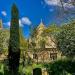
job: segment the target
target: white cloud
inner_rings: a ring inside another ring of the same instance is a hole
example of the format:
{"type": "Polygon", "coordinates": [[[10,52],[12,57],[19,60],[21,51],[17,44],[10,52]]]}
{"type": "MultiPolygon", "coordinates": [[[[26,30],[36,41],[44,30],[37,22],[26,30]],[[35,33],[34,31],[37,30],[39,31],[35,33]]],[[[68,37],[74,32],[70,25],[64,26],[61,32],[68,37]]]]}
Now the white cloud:
{"type": "Polygon", "coordinates": [[[59,5],[60,4],[60,0],[44,0],[46,4],[51,5],[59,5]]]}
{"type": "Polygon", "coordinates": [[[29,18],[27,17],[23,17],[21,20],[22,24],[32,25],[31,24],[31,22],[29,18]]]}
{"type": "Polygon", "coordinates": [[[7,22],[7,25],[10,26],[10,22],[7,22]]]}
{"type": "Polygon", "coordinates": [[[1,13],[3,16],[7,16],[7,15],[6,11],[2,11],[1,13]]]}
{"type": "MultiPolygon", "coordinates": [[[[30,18],[24,17],[20,19],[19,20],[19,26],[22,27],[26,24],[27,25],[31,25],[31,21],[28,19],[30,18]]],[[[9,28],[11,24],[9,20],[8,22],[2,24],[9,26],[9,28]]]]}
{"type": "Polygon", "coordinates": [[[19,18],[19,26],[22,27],[24,26],[19,18]]]}
{"type": "MultiPolygon", "coordinates": [[[[44,0],[47,5],[50,5],[57,6],[61,7],[61,3],[60,0],[44,0]]],[[[63,2],[64,9],[65,8],[74,8],[75,6],[71,4],[71,1],[73,0],[68,0],[67,2],[63,2]]]]}
{"type": "Polygon", "coordinates": [[[19,23],[20,27],[23,27],[25,25],[31,25],[31,22],[29,18],[27,17],[21,17],[23,18],[19,19],[19,23]]]}
{"type": "Polygon", "coordinates": [[[10,20],[9,22],[4,23],[2,24],[6,25],[10,27],[10,20]]]}

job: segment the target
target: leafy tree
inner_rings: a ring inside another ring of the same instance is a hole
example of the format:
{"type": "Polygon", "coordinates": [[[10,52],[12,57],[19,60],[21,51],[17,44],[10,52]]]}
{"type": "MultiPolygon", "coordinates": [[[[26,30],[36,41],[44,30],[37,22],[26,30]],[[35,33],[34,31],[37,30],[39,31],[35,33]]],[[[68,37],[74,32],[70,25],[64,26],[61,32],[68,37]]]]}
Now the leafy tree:
{"type": "Polygon", "coordinates": [[[2,51],[3,47],[4,36],[3,35],[2,30],[0,30],[0,51],[2,51]]]}
{"type": "Polygon", "coordinates": [[[9,39],[9,30],[5,29],[1,29],[0,32],[0,36],[1,34],[0,39],[0,51],[5,52],[7,52],[9,39]]]}
{"type": "Polygon", "coordinates": [[[48,73],[49,71],[49,75],[73,75],[75,72],[75,61],[73,61],[69,59],[65,60],[60,60],[47,64],[45,64],[45,68],[46,66],[48,73]]]}
{"type": "Polygon", "coordinates": [[[74,57],[75,55],[75,21],[73,21],[70,23],[62,26],[61,29],[60,33],[57,35],[57,45],[59,49],[63,52],[63,54],[67,55],[65,56],[74,57]]]}
{"type": "Polygon", "coordinates": [[[60,27],[55,24],[51,24],[53,25],[48,26],[44,31],[42,34],[43,38],[46,38],[44,37],[49,36],[52,41],[56,44],[57,40],[56,39],[57,34],[60,33],[61,30],[60,27]]]}
{"type": "Polygon", "coordinates": [[[59,20],[61,19],[62,20],[64,18],[65,20],[69,21],[75,18],[73,16],[75,16],[75,0],[59,0],[58,3],[60,7],[57,8],[58,13],[57,14],[58,15],[57,18],[59,18],[59,20]],[[70,7],[72,7],[70,8],[70,7]],[[72,16],[72,15],[74,15],[72,16]]]}
{"type": "Polygon", "coordinates": [[[35,51],[36,46],[35,39],[36,41],[37,31],[37,26],[33,27],[34,28],[31,27],[30,31],[31,29],[31,34],[30,32],[32,42],[28,45],[35,51]]]}
{"type": "Polygon", "coordinates": [[[21,28],[19,34],[20,32],[20,44],[21,56],[20,54],[22,61],[23,59],[22,64],[23,62],[23,67],[25,67],[26,59],[26,55],[28,48],[28,41],[24,38],[21,28]]]}
{"type": "Polygon", "coordinates": [[[35,38],[37,34],[37,26],[33,27],[30,27],[31,34],[30,32],[31,38],[35,37],[33,38],[35,38]]]}
{"type": "Polygon", "coordinates": [[[28,42],[24,36],[21,29],[20,30],[19,34],[20,36],[20,49],[23,50],[23,51],[28,49],[28,42]]]}
{"type": "Polygon", "coordinates": [[[45,29],[44,33],[49,36],[52,35],[53,36],[57,35],[60,31],[60,27],[55,24],[53,24],[49,26],[47,27],[49,28],[45,29]]]}

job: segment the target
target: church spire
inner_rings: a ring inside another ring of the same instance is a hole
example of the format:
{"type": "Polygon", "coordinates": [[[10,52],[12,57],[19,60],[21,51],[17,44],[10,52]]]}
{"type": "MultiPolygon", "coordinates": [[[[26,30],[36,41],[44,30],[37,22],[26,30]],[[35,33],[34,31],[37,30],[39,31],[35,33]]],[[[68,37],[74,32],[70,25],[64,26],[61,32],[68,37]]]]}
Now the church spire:
{"type": "Polygon", "coordinates": [[[39,27],[45,27],[44,23],[43,22],[42,17],[39,25],[39,27]]]}
{"type": "Polygon", "coordinates": [[[44,25],[43,22],[42,18],[41,17],[41,22],[39,23],[44,25]]]}
{"type": "Polygon", "coordinates": [[[41,24],[43,22],[41,17],[41,24]]]}
{"type": "Polygon", "coordinates": [[[45,29],[45,26],[42,19],[41,20],[39,26],[36,28],[41,29],[45,29]]]}

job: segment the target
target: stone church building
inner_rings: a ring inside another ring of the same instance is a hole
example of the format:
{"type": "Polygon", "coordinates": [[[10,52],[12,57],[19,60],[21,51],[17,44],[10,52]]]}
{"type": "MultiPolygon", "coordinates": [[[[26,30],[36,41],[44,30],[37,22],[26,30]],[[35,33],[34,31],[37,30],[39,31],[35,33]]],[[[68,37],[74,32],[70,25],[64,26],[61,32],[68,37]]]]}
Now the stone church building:
{"type": "MultiPolygon", "coordinates": [[[[41,22],[37,27],[36,30],[37,33],[36,36],[37,37],[29,38],[29,42],[27,43],[29,43],[29,47],[27,51],[25,53],[26,57],[31,59],[35,62],[43,62],[41,63],[46,62],[51,62],[52,61],[61,59],[61,52],[58,50],[57,50],[54,38],[46,35],[44,38],[42,34],[46,28],[42,21],[41,22]],[[32,45],[32,43],[35,43],[35,46],[32,45]]],[[[2,20],[0,20],[0,30],[2,31],[2,35],[3,35],[7,36],[3,38],[5,39],[3,43],[3,47],[5,50],[8,49],[8,42],[10,34],[9,36],[9,30],[7,29],[5,30],[3,29],[2,20]]]]}
{"type": "Polygon", "coordinates": [[[43,62],[41,63],[47,62],[51,62],[52,61],[61,59],[61,52],[57,50],[56,45],[54,41],[55,41],[54,38],[47,36],[45,36],[45,39],[42,35],[43,32],[46,28],[42,21],[41,22],[37,28],[36,29],[37,34],[36,37],[31,38],[29,39],[29,43],[31,46],[30,45],[29,49],[27,53],[28,57],[29,57],[35,62],[43,62]],[[32,49],[32,44],[33,40],[35,43],[35,45],[32,49]],[[33,49],[34,47],[34,51],[33,49]]]}

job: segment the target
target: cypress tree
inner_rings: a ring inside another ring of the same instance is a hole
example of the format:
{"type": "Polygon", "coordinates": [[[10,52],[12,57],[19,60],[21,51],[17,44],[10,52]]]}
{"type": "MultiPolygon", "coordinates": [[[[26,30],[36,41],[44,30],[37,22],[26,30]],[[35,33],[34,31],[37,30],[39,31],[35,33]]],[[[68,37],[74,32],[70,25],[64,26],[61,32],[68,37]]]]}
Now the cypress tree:
{"type": "Polygon", "coordinates": [[[9,48],[8,53],[9,51],[8,55],[9,65],[9,69],[10,75],[17,75],[18,73],[19,64],[20,56],[20,45],[19,32],[19,12],[15,4],[13,4],[11,12],[11,20],[10,33],[9,46],[9,48]]]}

